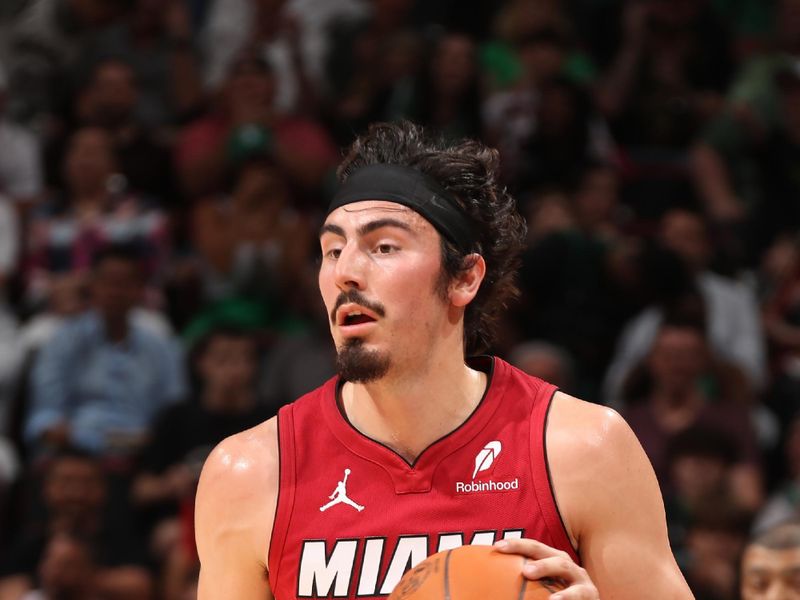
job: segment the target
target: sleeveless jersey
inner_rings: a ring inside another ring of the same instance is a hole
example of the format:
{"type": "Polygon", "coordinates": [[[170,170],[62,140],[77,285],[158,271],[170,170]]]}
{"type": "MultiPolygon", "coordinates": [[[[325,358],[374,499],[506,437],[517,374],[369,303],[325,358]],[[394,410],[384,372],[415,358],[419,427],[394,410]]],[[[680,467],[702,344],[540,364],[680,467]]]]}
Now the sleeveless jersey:
{"type": "Polygon", "coordinates": [[[348,421],[338,405],[338,377],[279,411],[280,480],[277,507],[268,560],[270,586],[277,600],[300,598],[375,598],[388,596],[403,574],[432,553],[466,544],[491,544],[502,538],[529,537],[569,553],[578,562],[556,506],[549,477],[544,436],[548,409],[556,387],[527,375],[498,358],[480,357],[471,365],[488,373],[488,387],[477,408],[462,425],[430,446],[411,464],[387,447],[361,434],[348,421]]]}

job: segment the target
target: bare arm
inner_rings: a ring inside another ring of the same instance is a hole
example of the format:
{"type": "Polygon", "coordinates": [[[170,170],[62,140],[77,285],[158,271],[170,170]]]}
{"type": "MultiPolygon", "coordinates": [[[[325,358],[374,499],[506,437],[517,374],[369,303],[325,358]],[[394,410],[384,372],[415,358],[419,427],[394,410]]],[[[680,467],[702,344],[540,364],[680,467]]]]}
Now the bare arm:
{"type": "Polygon", "coordinates": [[[734,189],[726,166],[721,156],[708,144],[700,143],[691,152],[691,166],[695,183],[707,212],[714,220],[724,222],[742,220],[745,216],[744,208],[734,189]]]}
{"type": "Polygon", "coordinates": [[[277,498],[279,461],[276,420],[274,418],[259,426],[226,439],[211,454],[205,464],[199,484],[196,505],[196,535],[201,567],[197,600],[215,600],[221,598],[235,598],[239,600],[272,600],[273,596],[269,588],[266,563],[277,498]]]}
{"type": "Polygon", "coordinates": [[[642,590],[648,590],[647,597],[656,600],[685,600],[693,597],[674,559],[669,544],[662,497],[653,469],[635,435],[621,417],[611,409],[586,403],[559,393],[554,400],[547,432],[547,447],[556,498],[570,534],[578,549],[583,565],[603,600],[633,600],[641,598],[642,590]]]}

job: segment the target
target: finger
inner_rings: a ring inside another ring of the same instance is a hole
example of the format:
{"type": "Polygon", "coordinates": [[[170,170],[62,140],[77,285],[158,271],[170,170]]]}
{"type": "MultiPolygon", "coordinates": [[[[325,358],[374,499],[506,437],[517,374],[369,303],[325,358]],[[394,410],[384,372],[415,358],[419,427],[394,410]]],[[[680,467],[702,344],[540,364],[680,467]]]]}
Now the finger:
{"type": "Polygon", "coordinates": [[[506,553],[520,554],[527,557],[535,559],[540,559],[550,557],[560,557],[571,560],[567,553],[556,549],[536,540],[525,538],[520,539],[510,539],[498,541],[494,547],[501,552],[506,553]]]}
{"type": "Polygon", "coordinates": [[[571,586],[567,589],[551,595],[549,600],[599,600],[599,595],[595,587],[591,585],[577,585],[575,586],[571,586]]]}
{"type": "Polygon", "coordinates": [[[568,557],[549,557],[547,558],[526,562],[523,568],[523,572],[524,576],[530,579],[540,579],[546,577],[563,580],[569,585],[591,582],[585,570],[584,570],[568,557]]]}

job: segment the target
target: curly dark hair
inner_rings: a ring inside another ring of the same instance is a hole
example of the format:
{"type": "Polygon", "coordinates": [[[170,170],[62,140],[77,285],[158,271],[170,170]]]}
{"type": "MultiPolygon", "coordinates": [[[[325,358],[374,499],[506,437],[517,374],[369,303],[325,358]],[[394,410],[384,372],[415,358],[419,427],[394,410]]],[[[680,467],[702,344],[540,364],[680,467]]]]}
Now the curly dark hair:
{"type": "MultiPolygon", "coordinates": [[[[496,323],[501,313],[519,293],[515,278],[526,233],[526,223],[517,211],[515,201],[498,181],[499,156],[497,151],[475,140],[462,140],[454,143],[428,136],[423,128],[408,121],[377,123],[370,126],[366,134],[358,137],[349,148],[337,171],[339,181],[343,182],[359,168],[375,164],[391,164],[415,168],[432,178],[455,196],[463,209],[471,218],[479,234],[477,245],[473,251],[483,256],[487,266],[485,278],[476,296],[466,309],[464,328],[465,351],[468,356],[488,350],[494,339],[496,323]]],[[[438,288],[444,294],[449,282],[460,272],[471,268],[470,252],[460,251],[453,243],[441,237],[442,275],[438,288]]]]}

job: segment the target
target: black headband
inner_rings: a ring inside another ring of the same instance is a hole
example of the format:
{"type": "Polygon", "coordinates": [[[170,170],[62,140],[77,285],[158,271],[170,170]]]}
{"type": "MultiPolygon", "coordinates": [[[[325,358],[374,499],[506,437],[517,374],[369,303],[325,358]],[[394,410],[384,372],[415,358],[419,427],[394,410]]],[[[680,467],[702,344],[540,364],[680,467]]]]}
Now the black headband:
{"type": "Polygon", "coordinates": [[[399,165],[385,164],[375,164],[360,168],[350,175],[334,197],[328,209],[328,214],[340,207],[351,203],[368,200],[384,200],[398,203],[413,209],[427,220],[447,239],[452,242],[461,250],[466,253],[475,251],[476,236],[470,218],[461,208],[453,196],[430,177],[416,169],[399,165]]]}

